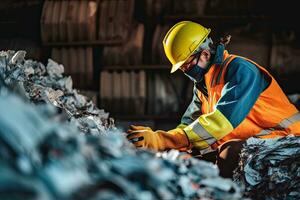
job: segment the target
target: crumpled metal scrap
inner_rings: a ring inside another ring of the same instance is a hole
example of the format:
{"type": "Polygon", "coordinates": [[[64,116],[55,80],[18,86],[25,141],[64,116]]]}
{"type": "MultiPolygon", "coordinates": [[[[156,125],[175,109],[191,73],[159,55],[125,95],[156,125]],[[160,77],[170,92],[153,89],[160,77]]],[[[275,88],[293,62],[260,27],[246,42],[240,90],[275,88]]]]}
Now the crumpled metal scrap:
{"type": "Polygon", "coordinates": [[[63,66],[50,59],[49,58],[46,67],[41,63],[33,60],[25,60],[26,51],[2,51],[0,54],[0,72],[6,84],[11,85],[18,82],[25,92],[27,97],[33,102],[49,102],[65,111],[73,121],[78,120],[77,126],[85,133],[99,134],[103,133],[108,129],[114,128],[114,121],[109,118],[109,114],[97,108],[92,101],[87,100],[83,95],[78,94],[77,90],[73,89],[73,85],[71,77],[63,77],[64,70],[63,66]],[[91,123],[95,124],[92,128],[89,126],[91,123]]]}
{"type": "Polygon", "coordinates": [[[237,181],[243,182],[246,186],[246,194],[253,199],[267,199],[271,200],[280,199],[300,199],[300,194],[299,190],[300,186],[300,137],[291,135],[286,137],[273,139],[264,139],[252,138],[248,139],[241,153],[241,158],[239,166],[235,172],[234,179],[237,181]]]}
{"type": "MultiPolygon", "coordinates": [[[[121,133],[116,130],[105,135],[90,135],[79,134],[78,129],[72,127],[70,123],[53,122],[53,107],[38,106],[34,107],[11,94],[5,95],[1,92],[0,99],[0,110],[8,114],[0,116],[0,167],[11,173],[4,175],[0,175],[0,189],[5,192],[13,188],[14,194],[0,193],[0,198],[7,198],[12,199],[15,195],[20,197],[28,190],[28,199],[35,199],[39,197],[45,197],[45,199],[105,199],[110,197],[116,199],[189,199],[193,198],[206,199],[241,199],[241,189],[231,181],[219,177],[217,167],[211,164],[191,158],[185,159],[176,151],[167,152],[159,156],[152,152],[144,150],[136,151],[121,133]],[[14,183],[17,176],[20,183],[14,183]],[[6,185],[8,179],[11,186],[6,185]]],[[[0,86],[0,91],[4,90],[0,86]]]]}
{"type": "MultiPolygon", "coordinates": [[[[0,108],[5,114],[0,116],[0,150],[1,158],[0,162],[2,167],[5,166],[9,168],[13,177],[17,177],[22,184],[23,181],[25,185],[21,186],[30,188],[32,195],[27,199],[38,199],[37,196],[46,196],[50,199],[61,198],[63,199],[68,196],[74,191],[83,185],[89,183],[89,176],[85,173],[87,167],[85,163],[82,154],[76,153],[78,140],[75,136],[74,138],[71,133],[77,130],[70,127],[61,125],[57,123],[46,121],[47,117],[42,114],[45,110],[41,112],[36,108],[24,103],[14,95],[0,96],[0,108]]],[[[10,199],[14,198],[14,194],[22,196],[21,188],[16,189],[15,193],[11,194],[10,199]]],[[[2,200],[7,194],[0,193],[2,200]]],[[[6,189],[5,182],[1,183],[5,185],[0,185],[6,189]]],[[[3,181],[3,175],[0,178],[3,181]]],[[[52,113],[52,109],[48,110],[52,113]]]]}
{"type": "Polygon", "coordinates": [[[173,166],[173,170],[175,171],[175,174],[170,182],[176,182],[177,186],[175,189],[173,185],[169,184],[169,190],[174,192],[179,197],[178,199],[186,198],[189,199],[242,199],[243,188],[234,183],[229,179],[224,179],[219,176],[219,171],[216,165],[214,165],[211,163],[203,161],[193,158],[187,158],[186,155],[175,150],[170,150],[172,151],[162,153],[160,156],[172,162],[173,166]]]}

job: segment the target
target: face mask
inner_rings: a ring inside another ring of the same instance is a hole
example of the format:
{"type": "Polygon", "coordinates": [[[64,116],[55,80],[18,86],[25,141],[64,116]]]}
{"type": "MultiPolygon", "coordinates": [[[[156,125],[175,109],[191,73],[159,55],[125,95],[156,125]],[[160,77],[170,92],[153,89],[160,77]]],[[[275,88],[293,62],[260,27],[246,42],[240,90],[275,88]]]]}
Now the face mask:
{"type": "Polygon", "coordinates": [[[187,77],[189,77],[192,81],[198,83],[196,82],[200,82],[203,78],[204,74],[206,73],[206,69],[201,67],[197,64],[199,60],[199,56],[195,65],[192,66],[189,70],[184,73],[187,77]]]}
{"type": "Polygon", "coordinates": [[[199,66],[200,65],[195,64],[190,70],[184,73],[187,76],[194,82],[199,82],[201,81],[203,77],[206,72],[207,71],[199,66]]]}

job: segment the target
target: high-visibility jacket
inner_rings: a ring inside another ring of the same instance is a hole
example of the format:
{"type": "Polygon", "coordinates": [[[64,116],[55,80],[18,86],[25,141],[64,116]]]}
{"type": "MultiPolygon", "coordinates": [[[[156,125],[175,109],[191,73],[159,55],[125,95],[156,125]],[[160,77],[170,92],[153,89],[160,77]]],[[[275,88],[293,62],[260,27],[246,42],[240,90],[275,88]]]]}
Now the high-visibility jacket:
{"type": "Polygon", "coordinates": [[[300,115],[294,105],[290,103],[288,99],[276,81],[267,70],[249,59],[234,55],[230,55],[227,51],[224,51],[222,65],[213,64],[205,75],[205,82],[208,93],[206,97],[201,91],[197,91],[201,104],[201,114],[195,121],[188,125],[182,125],[178,127],[184,130],[193,146],[206,152],[216,148],[221,144],[232,139],[246,139],[253,136],[256,136],[264,138],[271,138],[281,136],[285,136],[289,134],[300,135],[300,115]],[[270,83],[266,89],[260,94],[249,113],[241,123],[237,127],[233,127],[226,117],[219,110],[215,108],[218,101],[222,95],[222,90],[225,84],[225,75],[228,69],[229,64],[237,57],[244,59],[253,64],[267,77],[270,79],[270,83]]]}

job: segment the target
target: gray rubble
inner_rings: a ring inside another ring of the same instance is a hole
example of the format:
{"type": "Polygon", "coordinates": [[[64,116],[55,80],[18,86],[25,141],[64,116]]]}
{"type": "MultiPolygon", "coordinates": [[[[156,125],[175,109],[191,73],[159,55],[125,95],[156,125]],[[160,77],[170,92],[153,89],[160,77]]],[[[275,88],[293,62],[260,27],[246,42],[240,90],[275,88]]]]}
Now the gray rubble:
{"type": "Polygon", "coordinates": [[[5,92],[1,89],[1,94],[9,94],[0,96],[0,109],[5,115],[0,115],[0,167],[4,173],[0,173],[0,199],[22,199],[26,193],[26,199],[147,199],[192,199],[196,198],[207,199],[241,199],[241,189],[234,182],[219,177],[217,167],[206,162],[190,158],[185,158],[177,151],[166,152],[160,155],[147,151],[136,151],[121,133],[116,130],[103,135],[80,134],[79,130],[66,123],[53,121],[55,107],[34,106],[23,102],[18,96],[5,92]]]}
{"type": "Polygon", "coordinates": [[[123,133],[115,128],[105,112],[97,108],[71,87],[71,78],[62,76],[63,68],[52,60],[45,68],[40,62],[24,60],[24,53],[8,51],[0,53],[0,111],[5,114],[0,115],[0,199],[114,199],[139,199],[143,200],[156,199],[226,199],[230,200],[241,199],[243,192],[242,188],[230,180],[219,177],[219,172],[215,165],[189,157],[185,154],[175,151],[159,153],[143,150],[136,150],[127,140],[123,133]]]}
{"type": "Polygon", "coordinates": [[[244,183],[246,187],[246,191],[245,194],[253,199],[279,200],[283,199],[296,200],[300,199],[300,155],[300,137],[291,135],[283,138],[269,139],[264,139],[252,138],[248,139],[241,153],[241,158],[238,169],[237,167],[234,177],[235,181],[244,183]]]}
{"type": "Polygon", "coordinates": [[[97,108],[92,102],[82,95],[79,94],[77,90],[73,89],[73,85],[71,77],[63,77],[64,70],[63,66],[50,59],[48,59],[47,67],[39,62],[31,60],[25,60],[26,51],[2,51],[0,54],[0,72],[4,78],[4,82],[8,85],[18,83],[19,89],[23,90],[27,97],[34,103],[43,102],[48,102],[58,107],[67,114],[70,119],[74,122],[80,130],[86,133],[98,134],[105,133],[106,130],[114,126],[113,120],[109,118],[109,114],[104,112],[104,110],[97,108]],[[89,126],[92,122],[94,126],[89,126]]]}

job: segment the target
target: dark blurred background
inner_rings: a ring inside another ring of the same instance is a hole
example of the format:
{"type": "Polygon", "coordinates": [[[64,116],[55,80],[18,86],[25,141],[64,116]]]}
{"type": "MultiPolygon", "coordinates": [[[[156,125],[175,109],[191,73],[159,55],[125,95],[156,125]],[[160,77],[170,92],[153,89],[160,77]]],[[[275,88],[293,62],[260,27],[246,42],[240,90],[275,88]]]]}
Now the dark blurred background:
{"type": "Polygon", "coordinates": [[[167,129],[174,128],[179,122],[181,116],[190,102],[192,95],[192,83],[182,73],[178,72],[171,76],[169,72],[170,66],[163,52],[162,39],[169,28],[177,22],[183,20],[192,20],[212,29],[211,36],[214,41],[227,34],[232,34],[232,40],[227,49],[232,53],[250,58],[267,68],[275,77],[288,95],[300,92],[300,44],[299,9],[295,0],[278,1],[260,0],[125,0],[28,0],[24,1],[14,0],[1,0],[0,5],[0,50],[27,50],[27,59],[37,60],[46,64],[49,57],[65,66],[65,74],[72,76],[74,87],[92,99],[100,107],[111,113],[116,120],[117,125],[125,128],[129,124],[146,124],[155,129],[167,129]]]}

